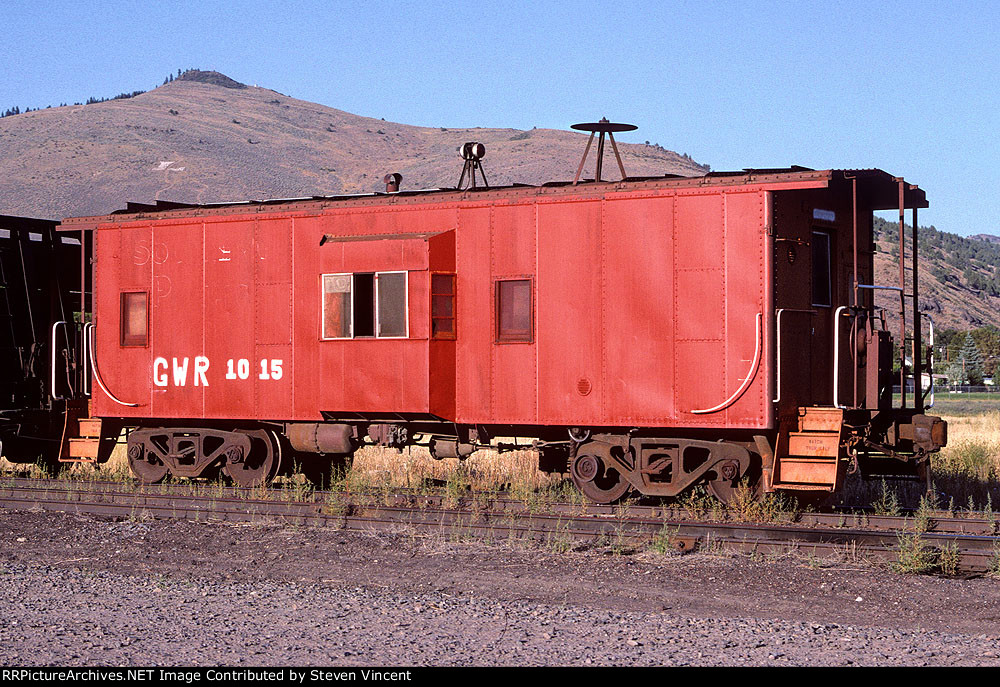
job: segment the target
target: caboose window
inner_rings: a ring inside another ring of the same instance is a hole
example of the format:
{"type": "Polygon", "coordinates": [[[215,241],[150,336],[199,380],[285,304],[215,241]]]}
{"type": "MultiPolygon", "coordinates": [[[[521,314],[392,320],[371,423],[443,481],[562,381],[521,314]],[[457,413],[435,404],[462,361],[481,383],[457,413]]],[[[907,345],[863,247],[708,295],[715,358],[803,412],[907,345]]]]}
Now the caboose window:
{"type": "Polygon", "coordinates": [[[375,336],[375,303],[376,275],[372,272],[362,274],[355,274],[353,278],[354,297],[353,320],[353,337],[358,338],[369,338],[375,336]]]}
{"type": "Polygon", "coordinates": [[[335,274],[322,275],[322,339],[361,338],[404,338],[408,336],[407,304],[407,272],[382,272],[378,273],[335,274]]]}
{"type": "Polygon", "coordinates": [[[322,320],[323,324],[322,335],[323,339],[346,338],[351,338],[352,288],[352,274],[328,274],[322,276],[323,295],[322,304],[322,320]]]}
{"type": "Polygon", "coordinates": [[[148,338],[147,297],[146,292],[122,292],[121,297],[121,346],[146,346],[148,338]]]}
{"type": "Polygon", "coordinates": [[[812,306],[832,306],[830,237],[829,233],[813,231],[812,236],[812,306]]]}
{"type": "Polygon", "coordinates": [[[517,342],[532,342],[532,314],[531,281],[525,278],[517,280],[497,280],[496,285],[496,316],[497,320],[496,341],[500,343],[517,342]]]}
{"type": "Polygon", "coordinates": [[[376,274],[376,298],[377,306],[376,315],[378,336],[384,338],[402,338],[407,336],[407,272],[382,272],[376,274]]]}
{"type": "Polygon", "coordinates": [[[456,339],[455,314],[455,284],[456,274],[431,274],[431,323],[432,339],[456,339]]]}

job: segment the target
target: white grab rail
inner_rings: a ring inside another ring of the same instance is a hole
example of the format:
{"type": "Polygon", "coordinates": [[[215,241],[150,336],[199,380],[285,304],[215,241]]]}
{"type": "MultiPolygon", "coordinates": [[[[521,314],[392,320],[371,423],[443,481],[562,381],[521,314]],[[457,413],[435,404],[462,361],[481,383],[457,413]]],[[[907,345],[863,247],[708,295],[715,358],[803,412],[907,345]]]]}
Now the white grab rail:
{"type": "Polygon", "coordinates": [[[934,404],[935,385],[934,378],[934,354],[933,350],[934,342],[934,324],[933,319],[929,314],[921,312],[921,317],[926,317],[929,323],[929,342],[928,344],[930,352],[930,368],[928,372],[930,379],[930,392],[929,390],[930,401],[929,405],[924,405],[924,411],[933,408],[934,404]]]}
{"type": "Polygon", "coordinates": [[[803,313],[816,314],[817,310],[807,309],[801,309],[781,308],[776,311],[776,396],[772,402],[777,404],[781,399],[781,327],[782,315],[786,312],[803,313]]]}
{"type": "Polygon", "coordinates": [[[83,396],[91,397],[91,390],[89,378],[87,374],[88,362],[90,354],[89,339],[89,328],[94,327],[92,323],[88,322],[83,325],[82,334],[82,363],[83,371],[81,383],[83,396]]]}
{"type": "Polygon", "coordinates": [[[56,394],[56,374],[57,340],[57,331],[60,326],[67,327],[68,325],[66,321],[57,321],[52,325],[51,332],[50,374],[50,396],[55,400],[66,400],[66,397],[56,394]]]}
{"type": "Polygon", "coordinates": [[[834,338],[833,345],[834,349],[833,374],[833,403],[836,408],[847,409],[848,407],[839,403],[839,372],[840,374],[839,359],[840,323],[840,316],[843,311],[849,309],[849,306],[839,306],[834,314],[835,324],[834,338]]]}
{"type": "Polygon", "coordinates": [[[90,365],[93,377],[101,389],[111,400],[120,405],[128,407],[138,407],[139,403],[131,403],[122,401],[113,395],[104,384],[98,370],[96,358],[96,348],[94,338],[94,328],[92,324],[88,332],[90,340],[90,365]]]}
{"type": "Polygon", "coordinates": [[[743,394],[750,384],[755,375],[760,361],[762,338],[762,313],[756,313],[756,329],[755,354],[749,372],[738,389],[727,399],[713,408],[693,410],[689,412],[694,414],[704,414],[717,412],[730,406],[743,394]]]}

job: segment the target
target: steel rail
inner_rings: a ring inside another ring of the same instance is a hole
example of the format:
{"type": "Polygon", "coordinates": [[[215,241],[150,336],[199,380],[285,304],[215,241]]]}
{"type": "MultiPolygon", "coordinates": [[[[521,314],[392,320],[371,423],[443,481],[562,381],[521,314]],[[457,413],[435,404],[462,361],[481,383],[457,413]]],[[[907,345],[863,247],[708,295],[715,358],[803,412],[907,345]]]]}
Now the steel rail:
{"type": "MultiPolygon", "coordinates": [[[[488,502],[478,504],[467,498],[464,507],[443,502],[446,497],[432,497],[409,494],[363,495],[327,492],[324,500],[292,501],[219,495],[208,495],[44,486],[22,486],[0,482],[0,508],[81,513],[111,517],[181,519],[209,522],[275,522],[300,525],[331,526],[354,530],[389,530],[407,528],[462,537],[517,538],[565,543],[599,540],[618,546],[660,540],[681,551],[713,545],[760,553],[797,551],[824,555],[843,550],[890,561],[898,556],[901,531],[808,525],[800,523],[759,524],[671,519],[660,510],[661,517],[639,516],[625,507],[609,513],[533,512],[529,509],[491,510],[488,502]]],[[[912,530],[919,533],[923,546],[954,550],[960,570],[975,573],[987,571],[995,566],[1000,538],[995,535],[912,530]]]]}
{"type": "MultiPolygon", "coordinates": [[[[176,483],[145,485],[133,482],[77,480],[54,478],[0,478],[0,487],[14,487],[27,492],[76,492],[89,489],[136,494],[151,498],[175,495],[181,497],[204,497],[219,503],[274,502],[319,503],[349,500],[360,506],[379,502],[418,507],[444,507],[450,502],[460,507],[512,514],[531,512],[595,516],[610,515],[631,518],[650,518],[674,520],[710,520],[714,512],[676,505],[648,505],[632,503],[616,505],[550,500],[531,502],[511,496],[508,492],[470,492],[456,497],[439,490],[396,488],[390,491],[376,490],[332,491],[275,487],[250,489],[216,484],[199,485],[176,483]]],[[[868,508],[827,512],[804,512],[792,510],[775,514],[769,522],[777,524],[793,524],[805,527],[849,528],[895,532],[906,531],[990,536],[1000,534],[1000,517],[975,517],[949,511],[931,510],[924,513],[909,512],[896,515],[878,514],[868,508]]],[[[731,521],[731,513],[723,509],[719,513],[731,521]]]]}

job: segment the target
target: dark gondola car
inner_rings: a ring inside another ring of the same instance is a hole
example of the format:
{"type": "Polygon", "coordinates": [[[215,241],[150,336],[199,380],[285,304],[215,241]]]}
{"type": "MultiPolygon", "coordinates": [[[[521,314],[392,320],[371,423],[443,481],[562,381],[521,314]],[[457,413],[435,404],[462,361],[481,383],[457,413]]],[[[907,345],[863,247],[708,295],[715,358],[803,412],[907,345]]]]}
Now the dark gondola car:
{"type": "Polygon", "coordinates": [[[56,221],[6,216],[0,216],[0,448],[0,453],[10,460],[20,462],[55,461],[64,425],[65,400],[76,393],[75,382],[69,374],[75,364],[74,317],[80,317],[80,240],[71,236],[58,234],[56,221]],[[56,347],[53,369],[53,341],[56,347]]]}

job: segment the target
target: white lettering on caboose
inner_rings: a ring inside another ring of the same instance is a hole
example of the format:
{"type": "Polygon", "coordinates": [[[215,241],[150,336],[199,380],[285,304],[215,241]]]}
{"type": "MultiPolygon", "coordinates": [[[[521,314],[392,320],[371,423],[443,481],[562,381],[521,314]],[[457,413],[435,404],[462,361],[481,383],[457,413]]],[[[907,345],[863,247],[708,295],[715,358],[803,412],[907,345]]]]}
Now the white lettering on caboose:
{"type": "MultiPolygon", "coordinates": [[[[158,387],[185,387],[188,383],[190,370],[190,378],[194,386],[210,386],[206,375],[211,364],[207,356],[196,356],[192,361],[189,357],[175,358],[155,357],[153,364],[153,384],[158,387]]],[[[283,360],[279,359],[259,359],[260,371],[255,378],[266,381],[283,379],[283,360]]],[[[229,359],[226,363],[227,372],[225,376],[225,380],[248,380],[251,376],[251,367],[249,359],[229,359]]]]}
{"type": "MultiPolygon", "coordinates": [[[[188,380],[189,358],[172,358],[172,366],[164,357],[156,357],[153,364],[153,383],[159,387],[165,387],[169,385],[170,380],[167,373],[168,369],[172,371],[173,385],[177,387],[185,387],[188,380]]],[[[206,374],[210,366],[209,359],[204,356],[195,356],[192,378],[194,386],[209,386],[206,374]]]]}

